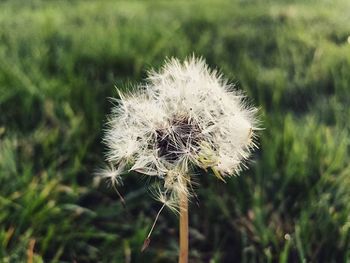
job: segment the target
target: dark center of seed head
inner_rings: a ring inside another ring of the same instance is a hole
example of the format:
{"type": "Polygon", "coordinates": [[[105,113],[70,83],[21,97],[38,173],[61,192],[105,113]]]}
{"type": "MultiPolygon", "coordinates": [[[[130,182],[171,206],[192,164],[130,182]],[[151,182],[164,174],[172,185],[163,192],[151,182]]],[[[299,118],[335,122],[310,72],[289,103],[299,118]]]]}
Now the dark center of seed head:
{"type": "Polygon", "coordinates": [[[191,120],[186,117],[174,117],[170,122],[171,129],[158,129],[156,132],[156,141],[158,149],[158,153],[159,157],[163,157],[170,162],[177,162],[187,149],[192,152],[198,152],[201,139],[201,130],[197,123],[191,120]]]}

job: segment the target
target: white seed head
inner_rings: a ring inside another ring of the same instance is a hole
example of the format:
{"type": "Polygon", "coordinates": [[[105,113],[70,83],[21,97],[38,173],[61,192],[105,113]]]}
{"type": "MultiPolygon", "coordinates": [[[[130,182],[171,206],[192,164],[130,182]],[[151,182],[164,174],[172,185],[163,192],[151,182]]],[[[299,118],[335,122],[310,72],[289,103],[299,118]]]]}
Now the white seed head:
{"type": "Polygon", "coordinates": [[[118,106],[113,109],[104,141],[108,147],[107,160],[117,166],[117,170],[124,169],[124,164],[128,163],[133,171],[152,176],[157,176],[163,180],[162,188],[173,197],[182,192],[189,195],[188,187],[184,187],[184,180],[190,181],[191,170],[195,167],[212,170],[214,175],[221,179],[227,176],[238,174],[241,170],[251,151],[256,145],[254,141],[258,123],[256,117],[256,109],[248,106],[244,96],[215,71],[209,69],[204,60],[192,57],[181,63],[176,59],[169,60],[159,72],[151,71],[149,75],[147,84],[139,87],[138,91],[130,94],[119,94],[118,106]]]}

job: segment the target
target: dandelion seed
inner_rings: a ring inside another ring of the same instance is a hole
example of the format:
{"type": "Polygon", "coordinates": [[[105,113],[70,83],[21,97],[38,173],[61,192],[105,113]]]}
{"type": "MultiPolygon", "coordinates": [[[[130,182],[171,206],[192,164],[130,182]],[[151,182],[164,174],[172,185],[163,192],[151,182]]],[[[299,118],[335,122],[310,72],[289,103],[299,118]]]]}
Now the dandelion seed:
{"type": "Polygon", "coordinates": [[[121,175],[124,169],[125,164],[120,164],[117,169],[115,166],[111,164],[110,164],[104,168],[99,169],[96,173],[97,176],[103,179],[107,179],[116,192],[122,203],[125,208],[125,201],[124,199],[120,193],[117,188],[118,185],[122,185],[122,182],[121,175]]]}

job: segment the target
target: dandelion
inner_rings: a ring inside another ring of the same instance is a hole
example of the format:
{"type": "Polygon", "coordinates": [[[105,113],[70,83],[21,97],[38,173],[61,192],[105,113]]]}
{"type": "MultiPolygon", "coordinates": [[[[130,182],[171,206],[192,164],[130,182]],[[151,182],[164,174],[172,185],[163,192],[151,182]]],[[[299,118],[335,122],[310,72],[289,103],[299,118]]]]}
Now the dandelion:
{"type": "Polygon", "coordinates": [[[225,181],[226,177],[236,175],[245,167],[252,150],[257,147],[255,140],[258,123],[256,117],[256,109],[248,105],[243,94],[235,89],[233,85],[229,84],[217,71],[209,69],[204,60],[192,57],[181,63],[176,59],[170,59],[159,72],[150,71],[147,83],[139,87],[136,92],[124,93],[119,93],[120,98],[110,117],[104,141],[108,148],[106,159],[115,166],[117,170],[124,169],[159,178],[159,192],[158,199],[165,205],[180,213],[180,262],[187,262],[188,244],[188,198],[194,193],[192,188],[194,169],[209,171],[220,180],[225,181]]]}

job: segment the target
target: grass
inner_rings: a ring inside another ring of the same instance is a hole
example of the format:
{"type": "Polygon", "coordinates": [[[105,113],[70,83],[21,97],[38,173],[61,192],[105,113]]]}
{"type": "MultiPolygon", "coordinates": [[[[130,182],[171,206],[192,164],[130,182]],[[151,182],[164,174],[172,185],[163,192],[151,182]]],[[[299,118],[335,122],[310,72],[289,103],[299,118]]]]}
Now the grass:
{"type": "Polygon", "coordinates": [[[114,85],[126,90],[142,80],[150,67],[159,68],[166,56],[184,57],[193,53],[204,56],[210,65],[219,68],[258,105],[265,129],[260,138],[261,149],[255,153],[249,170],[223,184],[204,174],[199,180],[199,208],[194,199],[190,206],[190,262],[230,262],[234,259],[241,262],[350,262],[350,144],[349,140],[350,90],[350,27],[349,2],[345,0],[329,1],[261,1],[257,0],[169,2],[155,1],[12,1],[0,2],[0,262],[129,262],[177,262],[178,218],[167,210],[162,213],[149,248],[141,255],[140,248],[159,206],[143,188],[144,180],[136,175],[126,177],[124,187],[120,189],[126,199],[127,209],[123,208],[114,191],[92,176],[103,160],[103,146],[101,142],[105,119],[112,105],[107,97],[116,96],[114,85]]]}

